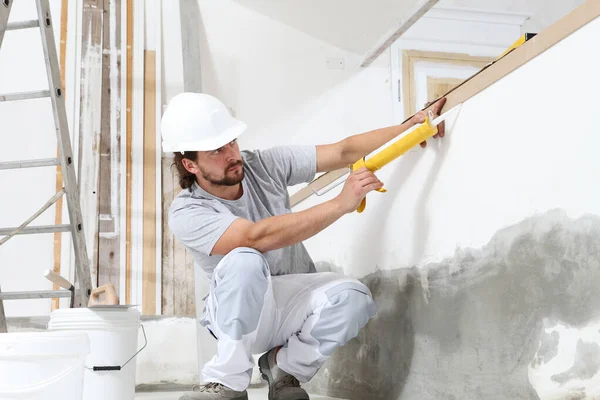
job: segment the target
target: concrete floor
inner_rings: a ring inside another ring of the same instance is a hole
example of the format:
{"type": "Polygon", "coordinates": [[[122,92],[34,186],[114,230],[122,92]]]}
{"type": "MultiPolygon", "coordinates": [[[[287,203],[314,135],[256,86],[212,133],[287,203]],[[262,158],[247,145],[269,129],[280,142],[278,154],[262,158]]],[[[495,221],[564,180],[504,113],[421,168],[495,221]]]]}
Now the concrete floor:
{"type": "MultiPolygon", "coordinates": [[[[184,392],[154,392],[152,393],[139,393],[135,395],[135,400],[177,400],[184,392]]],[[[266,400],[268,393],[268,388],[253,388],[248,390],[249,400],[266,400]]],[[[342,400],[328,397],[319,396],[315,396],[311,395],[311,400],[342,400]]]]}

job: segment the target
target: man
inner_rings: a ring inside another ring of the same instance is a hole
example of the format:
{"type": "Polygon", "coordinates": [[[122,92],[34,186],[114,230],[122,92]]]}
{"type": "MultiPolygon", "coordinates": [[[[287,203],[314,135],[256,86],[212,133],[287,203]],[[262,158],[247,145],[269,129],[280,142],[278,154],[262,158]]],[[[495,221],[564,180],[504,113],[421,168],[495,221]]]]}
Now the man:
{"type": "MultiPolygon", "coordinates": [[[[384,186],[373,173],[364,168],[350,174],[339,196],[304,211],[291,213],[287,187],[304,182],[310,182],[317,173],[342,168],[369,154],[412,126],[424,121],[425,112],[421,112],[404,124],[349,137],[337,143],[317,146],[282,146],[264,150],[240,152],[236,138],[246,130],[245,124],[232,118],[227,108],[217,99],[206,94],[182,93],[170,102],[161,122],[164,151],[174,152],[182,191],[173,202],[168,216],[170,229],[195,259],[196,268],[202,269],[211,285],[203,311],[198,313],[201,323],[217,340],[217,354],[202,369],[203,385],[181,399],[213,400],[218,399],[246,400],[254,363],[253,354],[265,353],[259,360],[259,370],[269,383],[269,400],[301,400],[310,398],[299,384],[309,381],[336,349],[355,337],[377,311],[368,288],[357,280],[336,273],[318,273],[302,242],[318,233],[346,214],[354,212],[366,194],[384,186]]],[[[442,100],[432,109],[437,116],[443,104],[442,100]]],[[[444,128],[441,124],[438,135],[444,137],[444,128]]]]}

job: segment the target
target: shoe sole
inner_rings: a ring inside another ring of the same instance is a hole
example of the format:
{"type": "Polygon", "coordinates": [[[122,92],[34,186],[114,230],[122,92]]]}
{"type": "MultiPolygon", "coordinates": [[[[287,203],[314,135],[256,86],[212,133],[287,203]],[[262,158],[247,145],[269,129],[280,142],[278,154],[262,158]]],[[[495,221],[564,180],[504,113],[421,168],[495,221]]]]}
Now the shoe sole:
{"type": "MultiPolygon", "coordinates": [[[[272,385],[273,378],[268,364],[268,359],[266,354],[259,359],[259,370],[262,376],[267,382],[269,386],[268,400],[275,400],[272,394],[273,390],[272,385]]],[[[296,398],[293,400],[310,400],[310,397],[303,397],[301,398],[296,398]]]]}
{"type": "MultiPolygon", "coordinates": [[[[248,398],[247,394],[242,396],[229,399],[227,400],[248,400],[248,398]]],[[[190,395],[185,395],[181,397],[180,396],[179,400],[194,400],[194,397],[190,395]]]]}

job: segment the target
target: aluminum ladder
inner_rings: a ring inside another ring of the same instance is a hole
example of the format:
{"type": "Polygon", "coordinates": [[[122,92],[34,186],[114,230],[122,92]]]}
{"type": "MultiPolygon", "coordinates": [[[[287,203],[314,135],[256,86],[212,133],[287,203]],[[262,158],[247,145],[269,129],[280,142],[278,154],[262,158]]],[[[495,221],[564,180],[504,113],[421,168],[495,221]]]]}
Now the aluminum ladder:
{"type": "MultiPolygon", "coordinates": [[[[16,0],[0,0],[0,49],[6,31],[33,28],[39,28],[41,33],[49,90],[18,93],[0,94],[0,102],[9,101],[18,101],[50,97],[53,110],[59,154],[59,158],[42,159],[6,162],[0,162],[0,170],[54,166],[61,165],[64,187],[44,204],[35,214],[18,227],[0,229],[0,246],[16,235],[61,232],[70,232],[72,237],[76,268],[76,284],[75,307],[87,307],[92,288],[90,269],[84,234],[79,194],[67,121],[66,107],[62,89],[60,69],[56,48],[49,3],[49,0],[35,0],[38,16],[37,20],[8,23],[12,3],[16,0]],[[27,226],[36,218],[55,203],[64,194],[66,199],[70,224],[42,226],[27,226]]],[[[42,291],[12,292],[0,292],[0,332],[7,332],[3,300],[33,299],[71,297],[71,292],[67,290],[46,290],[42,291]]]]}

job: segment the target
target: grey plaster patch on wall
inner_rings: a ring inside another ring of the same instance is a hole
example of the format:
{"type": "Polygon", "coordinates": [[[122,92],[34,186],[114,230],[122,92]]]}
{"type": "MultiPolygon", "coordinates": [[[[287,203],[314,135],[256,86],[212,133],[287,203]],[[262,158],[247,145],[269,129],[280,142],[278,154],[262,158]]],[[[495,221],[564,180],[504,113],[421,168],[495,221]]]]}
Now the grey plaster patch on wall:
{"type": "Polygon", "coordinates": [[[592,378],[600,369],[600,346],[596,343],[591,343],[585,342],[580,339],[577,344],[574,363],[570,369],[564,373],[553,376],[552,379],[557,382],[563,384],[573,379],[582,379],[584,380],[592,378]]]}
{"type": "MultiPolygon", "coordinates": [[[[410,267],[387,271],[378,271],[361,279],[371,290],[378,306],[378,314],[357,337],[335,353],[306,387],[314,392],[349,399],[429,399],[434,400],[495,398],[500,399],[539,399],[528,378],[528,365],[553,357],[552,334],[549,339],[544,331],[545,321],[561,321],[572,326],[585,326],[600,315],[600,218],[590,215],[573,220],[556,210],[541,215],[537,215],[500,231],[482,249],[459,249],[453,257],[420,269],[410,267]],[[421,284],[426,278],[427,289],[421,284]]],[[[580,355],[585,367],[574,371],[572,376],[584,379],[595,364],[588,359],[596,354],[588,352],[580,355]]]]}

